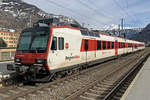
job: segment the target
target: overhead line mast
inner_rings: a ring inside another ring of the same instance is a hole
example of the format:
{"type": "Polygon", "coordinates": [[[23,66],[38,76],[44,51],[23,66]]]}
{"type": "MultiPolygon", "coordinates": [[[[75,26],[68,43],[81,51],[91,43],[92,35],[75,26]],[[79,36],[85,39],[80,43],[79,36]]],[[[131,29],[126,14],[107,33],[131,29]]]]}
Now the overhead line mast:
{"type": "Polygon", "coordinates": [[[125,19],[121,18],[121,32],[123,33],[123,37],[126,38],[126,34],[124,30],[124,20],[125,19]]]}

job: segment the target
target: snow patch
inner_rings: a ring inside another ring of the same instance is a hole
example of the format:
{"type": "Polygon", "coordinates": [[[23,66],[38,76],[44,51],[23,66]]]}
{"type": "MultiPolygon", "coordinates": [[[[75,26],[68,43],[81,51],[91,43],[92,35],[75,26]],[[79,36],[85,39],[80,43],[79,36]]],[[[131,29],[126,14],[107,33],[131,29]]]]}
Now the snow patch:
{"type": "Polygon", "coordinates": [[[2,2],[1,4],[4,5],[9,5],[9,3],[2,2]]]}
{"type": "Polygon", "coordinates": [[[105,26],[100,29],[102,30],[109,30],[118,29],[118,25],[112,24],[110,25],[105,25],[105,26]]]}

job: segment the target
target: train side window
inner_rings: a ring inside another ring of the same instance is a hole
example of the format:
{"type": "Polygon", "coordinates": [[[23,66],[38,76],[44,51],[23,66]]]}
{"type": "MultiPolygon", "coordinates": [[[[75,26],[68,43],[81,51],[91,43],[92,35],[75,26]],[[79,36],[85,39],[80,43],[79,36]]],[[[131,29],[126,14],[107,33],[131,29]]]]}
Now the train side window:
{"type": "Polygon", "coordinates": [[[132,47],[132,44],[130,43],[128,43],[128,47],[132,47]]]}
{"type": "Polygon", "coordinates": [[[94,36],[93,32],[89,32],[90,37],[91,36],[94,36]]]}
{"type": "Polygon", "coordinates": [[[126,43],[124,43],[124,48],[126,48],[126,43]]]}
{"type": "Polygon", "coordinates": [[[88,40],[83,41],[85,42],[84,44],[84,48],[86,52],[88,49],[88,40]]]}
{"type": "Polygon", "coordinates": [[[125,48],[125,43],[123,43],[123,47],[125,48]]]}
{"type": "Polygon", "coordinates": [[[103,49],[106,49],[106,41],[103,41],[103,49]]]}
{"type": "Polygon", "coordinates": [[[120,42],[120,48],[122,48],[122,42],[120,42]]]}
{"type": "Polygon", "coordinates": [[[130,42],[129,47],[131,47],[131,43],[130,42]]]}
{"type": "Polygon", "coordinates": [[[135,48],[139,47],[137,46],[139,45],[135,44],[135,48]]]}
{"type": "Polygon", "coordinates": [[[115,48],[118,48],[118,42],[115,42],[115,48]]]}
{"type": "Polygon", "coordinates": [[[119,48],[121,48],[121,43],[119,41],[119,48]]]}
{"type": "Polygon", "coordinates": [[[110,49],[110,41],[107,42],[108,46],[108,49],[110,49]]]}
{"type": "Polygon", "coordinates": [[[64,38],[63,37],[60,37],[58,38],[59,50],[64,50],[64,38]]]}
{"type": "Polygon", "coordinates": [[[88,32],[86,31],[82,31],[81,29],[81,34],[87,36],[88,36],[88,32]]]}
{"type": "Polygon", "coordinates": [[[114,43],[113,41],[111,47],[112,45],[112,49],[114,49],[114,43]]]}
{"type": "Polygon", "coordinates": [[[51,50],[57,50],[57,37],[53,37],[52,41],[51,50]]]}
{"type": "Polygon", "coordinates": [[[97,50],[100,50],[101,48],[101,41],[99,40],[97,40],[97,50]]]}
{"type": "Polygon", "coordinates": [[[100,37],[98,33],[95,33],[95,37],[100,37]]]}

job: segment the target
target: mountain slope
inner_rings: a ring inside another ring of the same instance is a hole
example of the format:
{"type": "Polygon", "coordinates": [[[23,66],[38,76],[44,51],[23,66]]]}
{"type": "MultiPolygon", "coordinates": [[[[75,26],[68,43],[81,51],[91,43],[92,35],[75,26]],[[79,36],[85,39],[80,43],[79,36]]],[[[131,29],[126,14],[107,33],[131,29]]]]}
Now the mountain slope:
{"type": "Polygon", "coordinates": [[[150,43],[150,24],[149,24],[141,31],[143,32],[140,32],[138,36],[137,35],[138,40],[143,41],[148,43],[149,41],[150,43]]]}
{"type": "MultiPolygon", "coordinates": [[[[49,18],[58,17],[64,19],[70,19],[70,18],[60,15],[49,14],[45,12],[33,5],[25,3],[24,1],[20,0],[0,0],[0,27],[4,27],[14,29],[18,31],[20,31],[24,28],[31,26],[33,23],[42,18],[49,18]]],[[[76,22],[76,21],[72,19],[75,24],[76,22]]]]}

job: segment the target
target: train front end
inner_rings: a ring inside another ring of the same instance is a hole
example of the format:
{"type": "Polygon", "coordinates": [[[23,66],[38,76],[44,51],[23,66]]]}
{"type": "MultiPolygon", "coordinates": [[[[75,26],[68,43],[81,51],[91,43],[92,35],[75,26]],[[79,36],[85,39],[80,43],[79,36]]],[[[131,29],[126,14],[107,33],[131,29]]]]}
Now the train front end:
{"type": "Polygon", "coordinates": [[[47,63],[48,51],[48,45],[50,34],[50,28],[48,27],[33,27],[35,28],[30,28],[23,30],[20,36],[19,42],[17,48],[14,61],[15,62],[12,66],[12,64],[8,64],[7,67],[8,70],[14,70],[21,75],[23,75],[25,79],[30,80],[34,79],[41,78],[48,75],[49,73],[49,68],[47,63]]]}

